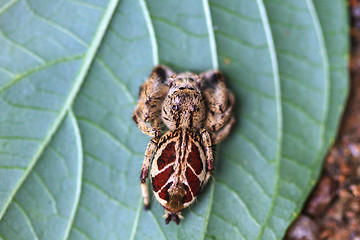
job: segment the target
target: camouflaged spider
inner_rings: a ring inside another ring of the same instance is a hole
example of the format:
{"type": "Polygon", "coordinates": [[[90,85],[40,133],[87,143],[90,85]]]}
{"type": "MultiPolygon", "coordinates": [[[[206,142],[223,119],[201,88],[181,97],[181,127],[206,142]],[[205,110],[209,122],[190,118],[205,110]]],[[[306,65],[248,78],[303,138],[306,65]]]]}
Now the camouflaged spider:
{"type": "Polygon", "coordinates": [[[212,145],[221,142],[229,133],[234,121],[232,113],[234,102],[234,96],[226,87],[222,73],[218,71],[209,71],[198,75],[191,72],[176,74],[166,66],[160,65],[154,68],[148,80],[140,88],[138,105],[133,114],[133,119],[142,132],[152,137],[147,147],[140,177],[142,193],[144,200],[145,208],[150,209],[149,195],[146,182],[151,163],[151,181],[155,197],[165,209],[166,225],[172,220],[179,224],[181,217],[181,210],[190,205],[196,198],[203,187],[209,179],[214,168],[212,145]],[[160,137],[163,122],[169,130],[160,137]]]}

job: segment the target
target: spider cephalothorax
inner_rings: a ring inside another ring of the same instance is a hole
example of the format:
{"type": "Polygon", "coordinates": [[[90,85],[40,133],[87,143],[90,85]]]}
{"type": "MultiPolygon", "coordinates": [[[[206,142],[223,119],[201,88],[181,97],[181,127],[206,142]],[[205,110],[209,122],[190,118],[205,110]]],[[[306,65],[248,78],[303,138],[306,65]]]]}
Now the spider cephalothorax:
{"type": "Polygon", "coordinates": [[[169,129],[184,128],[196,129],[200,128],[202,124],[205,117],[205,103],[199,87],[201,81],[200,77],[194,74],[188,73],[181,74],[171,76],[167,82],[170,87],[167,95],[164,100],[162,107],[162,119],[165,124],[169,129]]]}
{"type": "Polygon", "coordinates": [[[234,97],[226,87],[223,76],[220,71],[210,71],[197,75],[193,73],[184,73],[176,74],[167,67],[160,65],[155,68],[147,81],[141,86],[139,96],[139,103],[133,114],[133,119],[142,131],[152,137],[146,151],[140,178],[145,207],[149,209],[149,195],[146,182],[152,158],[153,160],[150,173],[154,195],[165,210],[166,224],[172,220],[179,224],[181,217],[181,211],[192,203],[208,180],[214,168],[214,162],[212,150],[212,145],[221,142],[229,133],[234,121],[232,114],[232,109],[234,102],[234,97]],[[161,134],[161,123],[164,123],[168,130],[165,134],[161,134]]]}

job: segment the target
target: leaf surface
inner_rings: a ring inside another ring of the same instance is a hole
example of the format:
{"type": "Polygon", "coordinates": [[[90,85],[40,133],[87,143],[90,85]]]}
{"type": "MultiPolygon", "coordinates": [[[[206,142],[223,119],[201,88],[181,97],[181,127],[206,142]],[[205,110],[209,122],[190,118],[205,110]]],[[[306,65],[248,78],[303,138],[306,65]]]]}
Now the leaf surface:
{"type": "Polygon", "coordinates": [[[17,193],[0,224],[0,232],[3,239],[65,239],[68,237],[78,204],[81,188],[82,166],[82,150],[79,130],[74,117],[71,112],[63,121],[54,137],[37,163],[28,176],[26,180],[17,193]]]}
{"type": "Polygon", "coordinates": [[[285,2],[277,0],[261,1],[189,1],[99,1],[66,1],[10,0],[0,3],[0,170],[0,234],[3,239],[48,239],[53,237],[79,239],[280,239],[299,211],[316,180],[326,151],[334,139],[347,91],[346,58],[348,44],[347,35],[346,8],[342,0],[330,5],[325,1],[295,0],[285,2]],[[202,71],[219,68],[226,76],[227,84],[236,97],[235,115],[237,122],[230,135],[217,149],[214,179],[191,207],[183,212],[185,218],[179,226],[173,224],[165,225],[162,217],[164,210],[153,198],[151,211],[143,210],[139,179],[143,157],[149,138],[143,135],[132,120],[131,115],[136,105],[139,86],[145,81],[155,64],[166,64],[178,71],[202,71]],[[51,162],[58,159],[51,154],[53,148],[66,156],[62,164],[68,163],[74,174],[65,174],[64,169],[51,162]],[[44,186],[51,186],[48,190],[50,202],[42,208],[41,201],[46,201],[44,186]],[[53,209],[64,204],[64,213],[53,209]]]}

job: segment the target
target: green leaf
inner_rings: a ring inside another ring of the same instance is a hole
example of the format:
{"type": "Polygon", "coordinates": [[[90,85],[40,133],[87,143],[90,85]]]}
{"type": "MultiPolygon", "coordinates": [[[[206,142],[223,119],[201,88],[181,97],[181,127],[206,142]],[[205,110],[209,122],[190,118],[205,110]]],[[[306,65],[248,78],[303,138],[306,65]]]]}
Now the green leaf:
{"type": "Polygon", "coordinates": [[[325,153],[334,140],[347,92],[347,17],[345,1],[335,0],[331,5],[324,1],[298,0],[190,1],[73,0],[69,1],[9,0],[0,2],[0,238],[5,239],[265,239],[281,239],[286,229],[299,212],[318,176],[325,153]],[[228,86],[236,97],[235,115],[237,122],[230,135],[217,149],[214,179],[191,207],[183,211],[184,219],[178,227],[174,224],[165,225],[163,218],[164,210],[153,198],[151,211],[143,210],[139,178],[145,148],[149,140],[137,127],[130,117],[136,105],[139,87],[146,79],[154,66],[159,63],[166,64],[178,71],[202,71],[219,68],[225,73],[228,86]]]}
{"type": "Polygon", "coordinates": [[[3,239],[66,239],[70,232],[80,196],[82,171],[82,152],[81,141],[78,127],[74,117],[71,112],[64,120],[57,132],[40,159],[32,170],[12,201],[4,217],[0,223],[0,231],[3,239]]]}

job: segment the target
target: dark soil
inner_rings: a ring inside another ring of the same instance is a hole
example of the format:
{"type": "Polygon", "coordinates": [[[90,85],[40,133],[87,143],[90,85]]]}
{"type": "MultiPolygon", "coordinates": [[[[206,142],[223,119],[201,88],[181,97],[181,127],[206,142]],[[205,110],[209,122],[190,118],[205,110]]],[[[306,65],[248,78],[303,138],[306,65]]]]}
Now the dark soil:
{"type": "Polygon", "coordinates": [[[351,81],[351,87],[350,94],[345,112],[342,121],[340,130],[335,144],[329,152],[324,164],[323,172],[317,186],[310,196],[300,216],[289,229],[285,240],[292,240],[360,240],[360,3],[356,0],[349,0],[349,8],[351,19],[351,56],[349,64],[349,68],[351,81]]]}

